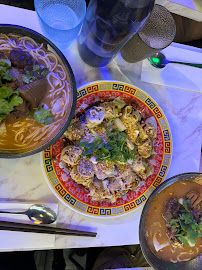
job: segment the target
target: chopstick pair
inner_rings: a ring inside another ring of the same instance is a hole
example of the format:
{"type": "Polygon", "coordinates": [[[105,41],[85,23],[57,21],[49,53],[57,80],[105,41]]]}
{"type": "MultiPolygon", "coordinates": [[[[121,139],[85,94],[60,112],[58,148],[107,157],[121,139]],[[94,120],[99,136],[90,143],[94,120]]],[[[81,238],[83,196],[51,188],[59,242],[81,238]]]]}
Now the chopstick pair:
{"type": "Polygon", "coordinates": [[[96,237],[97,233],[95,232],[91,232],[75,230],[59,228],[45,226],[39,225],[35,225],[19,223],[3,221],[0,221],[0,230],[16,231],[23,232],[41,233],[50,234],[64,235],[81,236],[96,237]]]}

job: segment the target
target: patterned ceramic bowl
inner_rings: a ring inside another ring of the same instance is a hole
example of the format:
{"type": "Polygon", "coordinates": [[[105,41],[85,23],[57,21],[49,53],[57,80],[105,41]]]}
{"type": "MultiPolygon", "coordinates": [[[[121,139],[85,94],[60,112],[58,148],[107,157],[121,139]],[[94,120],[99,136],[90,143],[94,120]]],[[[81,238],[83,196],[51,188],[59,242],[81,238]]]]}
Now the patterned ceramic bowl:
{"type": "Polygon", "coordinates": [[[106,100],[110,98],[121,96],[127,104],[131,104],[137,107],[145,119],[151,116],[155,117],[157,124],[157,136],[154,143],[154,150],[157,154],[154,160],[154,173],[143,182],[141,184],[137,190],[128,192],[123,198],[119,198],[115,203],[104,201],[100,202],[91,200],[85,188],[71,179],[70,175],[62,170],[60,156],[63,145],[62,139],[60,139],[42,153],[42,164],[48,184],[55,195],[64,203],[72,209],[80,213],[90,216],[106,218],[120,216],[135,210],[146,202],[149,196],[164,179],[170,165],[172,150],[172,143],[171,134],[168,122],[164,114],[156,102],[147,94],[134,86],[119,82],[103,81],[99,81],[83,87],[77,91],[77,99],[76,114],[82,112],[90,105],[100,100],[106,100]]]}

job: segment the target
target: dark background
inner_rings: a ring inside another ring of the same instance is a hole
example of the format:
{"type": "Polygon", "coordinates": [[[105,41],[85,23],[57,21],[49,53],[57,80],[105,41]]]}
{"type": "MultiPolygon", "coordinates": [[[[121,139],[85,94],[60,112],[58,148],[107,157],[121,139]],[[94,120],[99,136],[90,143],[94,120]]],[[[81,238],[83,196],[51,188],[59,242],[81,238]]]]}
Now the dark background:
{"type": "MultiPolygon", "coordinates": [[[[0,4],[5,4],[14,6],[23,8],[27,9],[34,10],[34,0],[10,0],[12,1],[6,0],[0,0],[0,4]]],[[[86,0],[87,5],[88,4],[90,0],[86,0]]]]}

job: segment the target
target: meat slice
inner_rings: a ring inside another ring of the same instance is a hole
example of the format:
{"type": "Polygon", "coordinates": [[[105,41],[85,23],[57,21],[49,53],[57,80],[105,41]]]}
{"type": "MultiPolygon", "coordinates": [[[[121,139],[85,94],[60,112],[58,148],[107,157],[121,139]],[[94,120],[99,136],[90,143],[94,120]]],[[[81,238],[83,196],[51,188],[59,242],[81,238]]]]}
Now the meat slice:
{"type": "Polygon", "coordinates": [[[9,72],[10,72],[10,73],[13,77],[13,79],[18,86],[19,87],[24,85],[23,79],[22,78],[22,74],[18,68],[12,67],[9,72]]]}
{"type": "Polygon", "coordinates": [[[170,221],[170,219],[174,219],[178,218],[178,215],[180,207],[180,203],[179,203],[177,198],[171,198],[165,205],[163,214],[162,214],[164,219],[165,219],[168,224],[170,221]]]}
{"type": "Polygon", "coordinates": [[[177,219],[179,216],[179,210],[181,206],[177,198],[172,198],[165,204],[163,213],[162,215],[166,222],[166,233],[171,243],[175,245],[181,245],[181,243],[177,237],[175,235],[177,231],[177,228],[173,228],[170,224],[170,220],[173,219],[177,219]]]}
{"type": "Polygon", "coordinates": [[[32,68],[34,64],[34,60],[30,54],[21,50],[17,49],[15,49],[10,52],[9,58],[13,65],[13,66],[17,67],[21,69],[32,70],[32,68]]]}
{"type": "Polygon", "coordinates": [[[48,82],[46,78],[44,78],[39,80],[38,80],[25,85],[20,87],[17,89],[20,93],[20,96],[26,100],[31,104],[32,108],[37,108],[42,101],[48,88],[48,82]]]}

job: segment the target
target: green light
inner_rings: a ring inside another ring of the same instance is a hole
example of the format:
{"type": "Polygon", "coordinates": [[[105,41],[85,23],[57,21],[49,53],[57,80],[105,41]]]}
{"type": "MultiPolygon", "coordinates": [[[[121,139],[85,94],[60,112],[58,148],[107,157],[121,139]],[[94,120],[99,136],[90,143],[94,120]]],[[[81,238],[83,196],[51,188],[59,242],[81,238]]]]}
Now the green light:
{"type": "Polygon", "coordinates": [[[160,62],[159,58],[153,57],[151,58],[154,63],[157,64],[160,62]]]}

